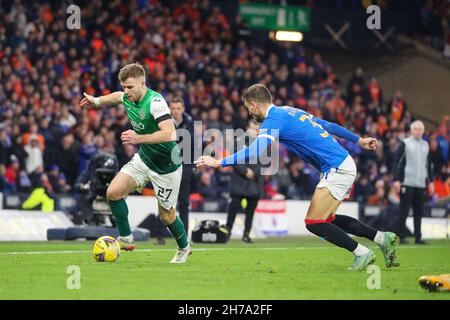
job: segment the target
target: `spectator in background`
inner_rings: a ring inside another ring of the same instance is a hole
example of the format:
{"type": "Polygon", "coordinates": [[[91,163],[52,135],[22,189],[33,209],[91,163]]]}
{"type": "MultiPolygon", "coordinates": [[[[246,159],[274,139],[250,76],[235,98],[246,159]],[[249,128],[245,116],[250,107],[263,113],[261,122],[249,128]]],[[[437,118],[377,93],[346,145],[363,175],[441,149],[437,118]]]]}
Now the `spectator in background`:
{"type": "Polygon", "coordinates": [[[387,109],[388,114],[392,120],[394,120],[398,122],[401,122],[404,118],[406,112],[407,112],[408,108],[407,104],[403,99],[401,91],[396,91],[395,96],[393,97],[388,105],[388,111],[387,109]]]}
{"type": "Polygon", "coordinates": [[[396,228],[396,222],[398,221],[400,214],[400,191],[398,184],[391,183],[389,187],[389,191],[387,197],[388,202],[387,203],[386,210],[387,216],[387,220],[384,226],[385,230],[395,232],[396,228]]]}
{"type": "Polygon", "coordinates": [[[370,205],[378,206],[382,209],[383,209],[387,202],[386,195],[386,191],[385,184],[384,180],[381,179],[375,182],[375,193],[368,197],[367,204],[370,205]]]}
{"type": "Polygon", "coordinates": [[[61,106],[61,111],[59,123],[64,127],[68,129],[65,130],[70,130],[71,128],[77,124],[76,118],[71,114],[67,105],[66,105],[62,107],[61,106]]]}
{"type": "MultiPolygon", "coordinates": [[[[334,94],[333,98],[330,100],[325,104],[326,110],[326,112],[325,117],[331,121],[339,123],[340,125],[344,125],[345,123],[344,111],[345,109],[345,101],[342,97],[341,94],[341,90],[337,89],[334,94]]],[[[300,108],[304,109],[305,108],[300,106],[300,108]]]]}
{"type": "Polygon", "coordinates": [[[71,186],[67,184],[67,182],[64,174],[59,172],[59,167],[56,165],[51,165],[48,169],[47,174],[48,180],[51,185],[54,194],[58,195],[60,194],[64,194],[70,191],[71,190],[71,186]]]}
{"type": "Polygon", "coordinates": [[[312,184],[311,178],[312,170],[307,166],[303,160],[298,160],[292,162],[289,167],[290,177],[292,184],[290,189],[289,196],[295,199],[305,199],[310,198],[313,192],[314,188],[312,184]]]}
{"type": "Polygon", "coordinates": [[[445,201],[449,199],[450,195],[450,162],[445,166],[441,167],[441,171],[437,176],[436,174],[434,182],[435,186],[435,191],[436,201],[440,201],[443,200],[445,201]]]}
{"type": "Polygon", "coordinates": [[[222,131],[222,125],[220,121],[220,109],[216,107],[214,107],[208,111],[207,126],[208,129],[217,129],[222,131]]]}
{"type": "Polygon", "coordinates": [[[354,198],[359,204],[359,217],[362,218],[364,217],[365,207],[367,203],[368,199],[372,194],[374,189],[372,184],[370,182],[366,174],[358,173],[357,176],[355,186],[354,198]]]}
{"type": "Polygon", "coordinates": [[[381,87],[378,81],[375,77],[372,77],[368,86],[368,89],[370,97],[370,102],[380,104],[383,100],[383,96],[382,92],[381,87]]]}
{"type": "Polygon", "coordinates": [[[232,168],[221,168],[215,171],[215,179],[217,188],[219,207],[222,212],[227,210],[228,202],[229,197],[230,199],[230,188],[231,182],[232,168]]]}
{"type": "Polygon", "coordinates": [[[222,130],[230,130],[234,129],[233,122],[233,113],[229,110],[224,110],[222,114],[222,120],[223,118],[222,126],[222,130]]]}
{"type": "Polygon", "coordinates": [[[79,165],[79,145],[75,142],[73,134],[70,133],[65,135],[62,139],[61,143],[56,150],[53,159],[53,164],[56,164],[65,175],[69,184],[73,185],[78,175],[79,165]]]}
{"type": "Polygon", "coordinates": [[[32,189],[32,183],[30,178],[26,172],[27,171],[22,170],[19,172],[18,183],[18,187],[17,191],[20,192],[30,192],[32,189]]]}
{"type": "Polygon", "coordinates": [[[249,116],[247,108],[243,105],[242,105],[240,106],[239,106],[237,114],[234,120],[234,129],[240,129],[245,130],[249,119],[249,116]]]}
{"type": "Polygon", "coordinates": [[[361,88],[365,86],[365,82],[363,70],[361,67],[358,67],[354,72],[348,83],[347,90],[347,95],[349,95],[350,96],[355,89],[355,84],[358,85],[359,88],[361,88]]]}
{"type": "Polygon", "coordinates": [[[424,124],[420,121],[416,120],[411,125],[411,135],[401,143],[396,154],[396,167],[395,174],[396,188],[401,190],[400,203],[400,214],[397,223],[397,230],[401,243],[407,243],[405,239],[406,235],[406,220],[408,216],[409,210],[412,204],[414,219],[414,235],[416,244],[422,244],[426,243],[422,240],[421,227],[421,220],[423,212],[423,206],[425,199],[427,185],[431,194],[434,190],[433,177],[433,172],[431,162],[429,156],[429,144],[422,139],[424,131],[424,124]]]}
{"type": "Polygon", "coordinates": [[[24,149],[27,154],[27,157],[25,161],[26,163],[26,170],[28,174],[30,174],[34,172],[37,168],[42,168],[44,164],[43,161],[43,155],[41,150],[39,146],[39,143],[36,136],[32,135],[31,134],[29,144],[25,145],[24,149]]]}
{"type": "Polygon", "coordinates": [[[175,97],[169,102],[169,107],[177,132],[177,142],[182,153],[183,161],[183,170],[180,187],[178,198],[178,208],[177,210],[184,225],[187,234],[189,230],[189,205],[190,207],[189,199],[191,192],[193,180],[193,168],[194,146],[194,125],[192,117],[185,112],[185,104],[183,99],[179,97],[175,97]]]}
{"type": "Polygon", "coordinates": [[[3,169],[6,166],[8,158],[8,136],[6,130],[6,128],[2,125],[0,128],[0,165],[3,169]]]}
{"type": "Polygon", "coordinates": [[[434,176],[438,176],[441,172],[441,170],[445,163],[444,160],[442,153],[437,140],[435,137],[431,137],[429,142],[430,150],[429,152],[430,156],[430,160],[433,167],[433,172],[434,176]]]}
{"type": "Polygon", "coordinates": [[[67,183],[67,180],[64,174],[65,173],[60,173],[57,178],[56,190],[55,188],[54,191],[57,194],[65,194],[71,191],[72,187],[67,183]]]}
{"type": "Polygon", "coordinates": [[[395,165],[394,161],[395,159],[395,153],[398,148],[399,142],[397,138],[393,137],[392,136],[389,140],[386,150],[384,151],[383,160],[385,161],[383,161],[386,165],[387,169],[387,173],[393,173],[395,165]]]}
{"type": "MultiPolygon", "coordinates": [[[[264,180],[261,174],[262,165],[258,164],[249,164],[247,165],[238,165],[233,168],[233,172],[231,175],[230,192],[231,200],[229,204],[226,227],[228,231],[228,237],[231,237],[232,230],[236,215],[240,209],[243,209],[245,213],[245,226],[243,234],[242,241],[248,243],[254,243],[250,237],[250,233],[252,225],[254,213],[256,209],[258,202],[262,195],[264,180]]],[[[247,132],[249,139],[248,144],[251,144],[258,134],[259,125],[255,120],[251,119],[248,124],[247,132]]]]}
{"type": "Polygon", "coordinates": [[[7,167],[6,167],[8,155],[8,147],[7,134],[5,129],[2,125],[0,128],[0,192],[6,188],[7,184],[7,179],[5,176],[7,167]]]}
{"type": "Polygon", "coordinates": [[[39,127],[35,124],[31,124],[29,132],[24,133],[22,139],[22,144],[24,147],[30,144],[32,138],[38,141],[38,145],[41,151],[44,152],[45,148],[45,140],[43,136],[38,132],[39,127]]]}
{"type": "Polygon", "coordinates": [[[17,158],[13,153],[10,157],[10,162],[8,166],[6,166],[6,168],[3,174],[4,174],[5,182],[7,188],[6,191],[14,192],[18,191],[18,181],[20,173],[20,166],[19,162],[17,158]]]}
{"type": "Polygon", "coordinates": [[[6,170],[6,168],[2,165],[0,165],[0,190],[4,190],[7,191],[6,188],[6,179],[4,175],[6,170]]]}
{"type": "Polygon", "coordinates": [[[374,220],[371,224],[374,227],[378,227],[385,231],[389,231],[396,232],[396,224],[398,220],[400,213],[400,190],[396,184],[392,183],[387,187],[390,191],[386,192],[384,179],[377,181],[377,194],[373,195],[371,201],[372,204],[380,206],[380,213],[374,220]]]}
{"type": "Polygon", "coordinates": [[[277,200],[282,200],[286,199],[286,196],[280,193],[279,190],[278,180],[273,176],[264,176],[264,194],[266,199],[277,200]]]}
{"type": "Polygon", "coordinates": [[[82,144],[79,151],[79,164],[80,162],[79,172],[81,172],[87,168],[90,159],[91,159],[92,155],[96,153],[97,149],[97,148],[94,144],[93,137],[93,133],[92,131],[88,131],[82,138],[82,144]]]}
{"type": "Polygon", "coordinates": [[[290,200],[291,198],[289,195],[289,189],[292,185],[291,181],[290,172],[288,168],[287,167],[288,163],[280,157],[279,166],[278,172],[276,176],[277,182],[278,187],[279,185],[279,189],[280,193],[285,194],[290,200]]]}
{"type": "Polygon", "coordinates": [[[40,207],[41,211],[46,212],[54,212],[55,203],[54,199],[51,197],[53,193],[52,191],[52,187],[49,182],[47,177],[43,171],[42,167],[38,167],[31,176],[32,189],[31,193],[26,200],[22,203],[21,208],[25,210],[31,210],[40,207]]]}
{"type": "Polygon", "coordinates": [[[442,122],[439,127],[438,130],[437,140],[439,144],[444,161],[446,162],[450,160],[450,139],[449,130],[450,120],[450,116],[446,115],[445,117],[444,115],[442,122]]]}
{"type": "Polygon", "coordinates": [[[215,200],[217,198],[217,194],[216,183],[214,177],[210,172],[206,171],[200,174],[200,176],[198,188],[198,192],[203,198],[203,199],[211,201],[211,200],[215,200]]]}

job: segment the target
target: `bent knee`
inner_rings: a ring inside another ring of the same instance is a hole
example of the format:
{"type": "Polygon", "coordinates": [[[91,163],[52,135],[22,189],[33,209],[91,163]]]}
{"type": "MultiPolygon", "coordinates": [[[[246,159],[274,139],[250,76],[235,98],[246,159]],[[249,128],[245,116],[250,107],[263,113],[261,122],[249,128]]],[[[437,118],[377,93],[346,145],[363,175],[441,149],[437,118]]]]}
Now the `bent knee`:
{"type": "Polygon", "coordinates": [[[123,198],[123,194],[122,190],[109,186],[111,187],[108,187],[106,194],[108,200],[115,201],[119,200],[123,198]]]}
{"type": "Polygon", "coordinates": [[[175,209],[165,209],[161,207],[159,209],[159,218],[165,225],[169,225],[173,223],[176,219],[176,213],[175,209]]]}
{"type": "Polygon", "coordinates": [[[306,227],[309,231],[309,227],[313,225],[327,223],[333,223],[336,217],[334,214],[330,214],[332,215],[328,215],[325,219],[323,216],[321,217],[312,218],[307,216],[304,221],[306,227]]]}

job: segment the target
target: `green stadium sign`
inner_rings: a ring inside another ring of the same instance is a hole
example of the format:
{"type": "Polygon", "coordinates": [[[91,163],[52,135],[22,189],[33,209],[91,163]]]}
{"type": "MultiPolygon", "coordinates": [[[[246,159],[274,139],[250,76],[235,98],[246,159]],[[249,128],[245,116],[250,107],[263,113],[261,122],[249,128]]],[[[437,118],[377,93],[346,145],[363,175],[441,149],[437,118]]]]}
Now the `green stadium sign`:
{"type": "Polygon", "coordinates": [[[310,9],[305,7],[295,6],[274,5],[250,3],[239,4],[239,12],[249,28],[254,29],[284,30],[299,31],[309,31],[310,25],[310,9]]]}

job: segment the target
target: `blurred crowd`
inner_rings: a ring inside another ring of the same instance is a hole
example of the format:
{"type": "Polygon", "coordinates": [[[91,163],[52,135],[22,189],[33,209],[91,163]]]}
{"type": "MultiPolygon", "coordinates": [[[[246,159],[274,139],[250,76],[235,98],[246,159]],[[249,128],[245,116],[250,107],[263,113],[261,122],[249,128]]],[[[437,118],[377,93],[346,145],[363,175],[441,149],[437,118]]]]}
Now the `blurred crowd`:
{"type": "Polygon", "coordinates": [[[415,12],[414,19],[419,22],[413,35],[417,39],[437,50],[443,51],[444,57],[450,59],[450,52],[448,51],[450,46],[450,1],[432,0],[424,0],[422,1],[418,1],[414,6],[415,12]]]}
{"type": "MultiPolygon", "coordinates": [[[[362,135],[378,137],[381,147],[375,152],[367,152],[347,141],[340,141],[356,160],[359,172],[352,199],[379,205],[400,200],[392,183],[393,155],[402,138],[407,136],[413,116],[400,90],[392,97],[386,97],[378,80],[358,68],[347,84],[340,82],[331,65],[318,54],[308,57],[302,45],[268,42],[264,48],[251,45],[240,16],[231,21],[207,0],[185,1],[170,7],[162,1],[147,0],[119,1],[91,1],[82,7],[81,30],[67,30],[65,6],[61,3],[41,5],[15,0],[0,9],[0,116],[0,189],[4,192],[28,192],[38,185],[44,186],[51,195],[71,193],[77,178],[87,167],[90,157],[98,150],[116,153],[120,166],[130,160],[136,150],[133,146],[120,144],[120,133],[131,127],[122,107],[106,107],[100,110],[81,109],[79,103],[83,92],[98,96],[122,89],[117,79],[120,67],[131,62],[140,61],[148,72],[148,86],[164,95],[168,103],[175,97],[184,97],[187,112],[196,120],[202,120],[203,129],[246,129],[249,115],[240,98],[243,89],[254,83],[266,84],[274,96],[276,105],[289,105],[304,109],[314,115],[339,124],[362,135]]],[[[279,174],[265,177],[265,198],[309,199],[319,179],[319,172],[281,147],[279,174]]],[[[426,138],[429,142],[436,179],[435,200],[449,195],[449,119],[445,117],[436,129],[426,123],[426,138]]],[[[230,169],[213,170],[196,171],[196,199],[226,199],[229,193],[230,169]]],[[[223,147],[215,152],[219,157],[234,152],[223,147]]]]}

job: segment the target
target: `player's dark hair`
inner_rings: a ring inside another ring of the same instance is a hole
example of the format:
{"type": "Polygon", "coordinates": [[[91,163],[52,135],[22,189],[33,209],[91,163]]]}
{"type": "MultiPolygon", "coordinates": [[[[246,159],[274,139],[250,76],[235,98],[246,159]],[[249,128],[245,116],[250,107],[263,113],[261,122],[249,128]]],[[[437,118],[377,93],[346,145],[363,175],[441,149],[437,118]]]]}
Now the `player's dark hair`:
{"type": "Polygon", "coordinates": [[[184,99],[181,97],[178,96],[174,97],[171,101],[171,103],[181,103],[182,106],[185,107],[184,99]]]}
{"type": "Polygon", "coordinates": [[[119,71],[118,78],[121,82],[124,82],[129,78],[145,77],[145,72],[144,68],[141,64],[137,63],[131,63],[133,64],[128,64],[126,65],[119,71]]]}
{"type": "Polygon", "coordinates": [[[271,104],[272,102],[272,98],[271,94],[269,90],[265,85],[261,84],[254,84],[245,90],[243,94],[242,98],[244,102],[250,102],[267,103],[271,104]]]}

